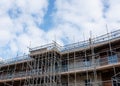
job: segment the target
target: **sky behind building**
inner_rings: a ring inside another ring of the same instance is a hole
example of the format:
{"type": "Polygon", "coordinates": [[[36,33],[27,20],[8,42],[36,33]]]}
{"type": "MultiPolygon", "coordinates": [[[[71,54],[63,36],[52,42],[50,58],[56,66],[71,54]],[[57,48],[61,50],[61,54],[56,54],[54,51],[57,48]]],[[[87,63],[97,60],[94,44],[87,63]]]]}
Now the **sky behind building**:
{"type": "Polygon", "coordinates": [[[24,53],[28,53],[28,48],[26,47],[34,47],[42,45],[47,43],[51,43],[54,39],[55,40],[60,44],[62,45],[80,41],[83,40],[83,35],[84,33],[86,39],[90,37],[88,32],[92,31],[93,38],[94,37],[95,37],[103,34],[107,32],[106,29],[106,23],[108,26],[108,30],[111,31],[115,30],[120,29],[120,11],[119,13],[120,7],[120,0],[0,0],[0,57],[3,58],[12,58],[17,56],[18,55],[23,55],[24,53]]]}

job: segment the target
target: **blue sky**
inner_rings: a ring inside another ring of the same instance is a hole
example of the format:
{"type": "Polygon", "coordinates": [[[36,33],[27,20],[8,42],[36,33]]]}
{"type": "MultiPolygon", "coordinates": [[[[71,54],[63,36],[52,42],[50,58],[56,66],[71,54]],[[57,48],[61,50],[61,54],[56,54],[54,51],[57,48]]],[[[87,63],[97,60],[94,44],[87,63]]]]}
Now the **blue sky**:
{"type": "Polygon", "coordinates": [[[119,13],[120,5],[120,0],[68,0],[0,0],[0,57],[1,59],[10,58],[16,57],[18,55],[22,56],[21,55],[29,53],[27,47],[34,47],[42,45],[47,43],[51,43],[55,39],[59,44],[63,45],[83,40],[83,34],[85,34],[85,39],[89,39],[89,32],[92,31],[93,38],[94,37],[95,37],[103,34],[107,32],[105,26],[108,25],[108,30],[111,31],[115,30],[120,29],[120,11],[119,13]]]}
{"type": "Polygon", "coordinates": [[[54,8],[55,0],[48,0],[48,4],[49,2],[48,7],[46,14],[44,15],[44,19],[42,24],[39,26],[44,29],[43,30],[47,31],[53,27],[54,26],[53,17],[54,17],[52,13],[55,12],[55,6],[54,8]]]}

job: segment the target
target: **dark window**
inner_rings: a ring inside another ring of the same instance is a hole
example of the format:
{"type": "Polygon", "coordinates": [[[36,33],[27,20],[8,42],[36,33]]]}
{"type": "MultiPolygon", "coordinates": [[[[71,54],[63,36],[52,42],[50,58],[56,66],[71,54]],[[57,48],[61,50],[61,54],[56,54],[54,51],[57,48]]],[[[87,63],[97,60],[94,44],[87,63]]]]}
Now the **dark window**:
{"type": "Polygon", "coordinates": [[[92,86],[90,79],[86,79],[85,82],[85,86],[92,86]]]}

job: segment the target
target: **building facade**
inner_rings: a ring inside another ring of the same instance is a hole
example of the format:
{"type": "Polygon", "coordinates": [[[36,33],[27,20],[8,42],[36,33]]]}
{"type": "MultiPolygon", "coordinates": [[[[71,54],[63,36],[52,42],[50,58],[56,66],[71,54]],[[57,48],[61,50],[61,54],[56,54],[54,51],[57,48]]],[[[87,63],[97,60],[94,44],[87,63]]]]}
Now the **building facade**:
{"type": "Polygon", "coordinates": [[[103,35],[95,38],[90,38],[90,39],[75,43],[63,46],[58,45],[56,42],[38,47],[30,49],[30,54],[28,55],[6,60],[0,62],[0,86],[120,86],[120,35],[120,30],[118,30],[103,35]]]}

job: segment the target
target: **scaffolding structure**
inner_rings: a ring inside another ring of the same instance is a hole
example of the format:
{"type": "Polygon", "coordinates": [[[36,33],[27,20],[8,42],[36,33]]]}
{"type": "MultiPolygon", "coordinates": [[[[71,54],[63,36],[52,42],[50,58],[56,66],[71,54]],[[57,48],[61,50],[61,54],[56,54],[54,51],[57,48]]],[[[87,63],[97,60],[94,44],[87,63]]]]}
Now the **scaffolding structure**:
{"type": "Polygon", "coordinates": [[[112,77],[113,86],[115,85],[116,86],[120,86],[120,72],[118,73],[112,77]]]}
{"type": "Polygon", "coordinates": [[[34,48],[30,48],[30,54],[28,55],[23,56],[15,58],[4,60],[0,62],[0,86],[119,86],[119,82],[120,62],[120,30],[117,30],[95,38],[90,38],[89,40],[85,40],[81,42],[74,43],[69,45],[61,46],[55,42],[49,44],[34,48]]]}

